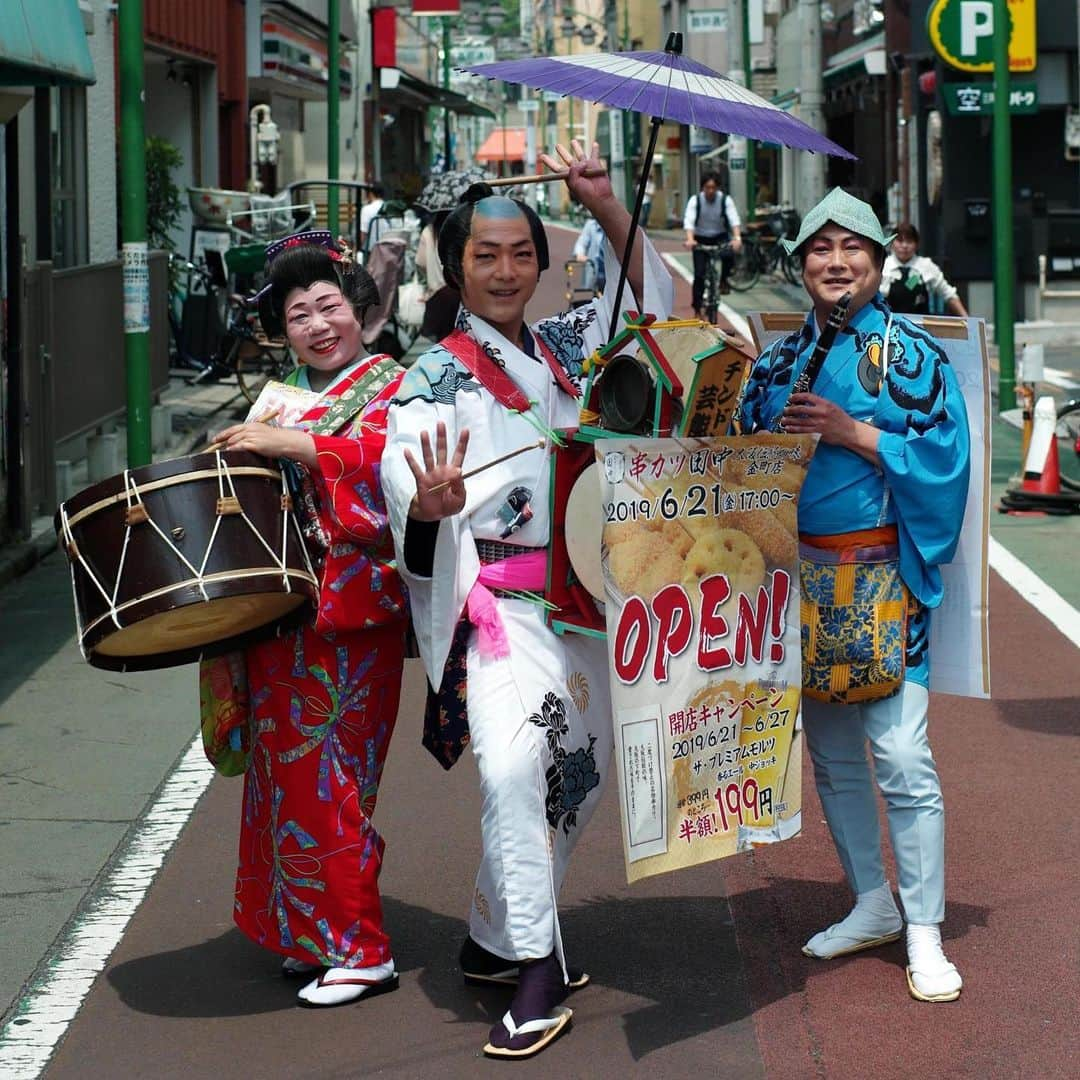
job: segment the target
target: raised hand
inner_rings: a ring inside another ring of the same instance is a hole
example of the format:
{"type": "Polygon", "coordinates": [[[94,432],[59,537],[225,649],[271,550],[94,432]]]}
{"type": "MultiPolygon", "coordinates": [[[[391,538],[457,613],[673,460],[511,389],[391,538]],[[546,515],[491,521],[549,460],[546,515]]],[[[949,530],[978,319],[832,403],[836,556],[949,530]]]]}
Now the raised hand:
{"type": "Polygon", "coordinates": [[[596,206],[615,196],[604,163],[600,157],[599,144],[594,141],[590,155],[586,155],[579,140],[572,140],[570,150],[558,143],[555,150],[561,160],[557,161],[549,154],[541,154],[540,159],[544,166],[554,171],[568,170],[569,174],[565,182],[572,195],[588,209],[595,211],[596,206]],[[582,175],[586,169],[593,171],[600,171],[600,175],[588,176],[582,175]]]}
{"type": "Polygon", "coordinates": [[[409,508],[409,516],[417,520],[437,521],[461,512],[466,503],[466,492],[461,469],[469,442],[468,429],[461,430],[453,455],[448,463],[447,431],[445,423],[440,422],[436,425],[434,453],[429,432],[421,432],[422,466],[408,449],[403,452],[416,481],[417,489],[409,508]]]}

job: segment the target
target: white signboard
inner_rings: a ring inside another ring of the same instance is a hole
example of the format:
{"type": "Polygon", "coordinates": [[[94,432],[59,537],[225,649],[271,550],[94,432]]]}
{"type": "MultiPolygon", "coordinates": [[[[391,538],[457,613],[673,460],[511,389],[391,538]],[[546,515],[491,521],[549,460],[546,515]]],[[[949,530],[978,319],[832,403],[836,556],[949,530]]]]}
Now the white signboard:
{"type": "Polygon", "coordinates": [[[496,58],[494,45],[460,45],[451,47],[451,64],[455,67],[473,66],[477,64],[494,62],[496,58]]]}
{"type": "Polygon", "coordinates": [[[726,9],[708,9],[706,10],[688,10],[687,15],[687,33],[699,33],[726,32],[728,23],[728,14],[726,9]]]}

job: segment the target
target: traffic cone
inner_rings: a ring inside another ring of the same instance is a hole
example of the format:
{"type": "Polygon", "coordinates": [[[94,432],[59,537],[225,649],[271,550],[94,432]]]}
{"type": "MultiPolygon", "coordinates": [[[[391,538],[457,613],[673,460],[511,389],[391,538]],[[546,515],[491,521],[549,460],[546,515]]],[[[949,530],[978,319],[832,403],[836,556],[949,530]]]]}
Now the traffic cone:
{"type": "Polygon", "coordinates": [[[1032,434],[1025,463],[1021,490],[1034,494],[1056,496],[1061,494],[1059,458],[1056,434],[1057,417],[1053,399],[1048,396],[1041,397],[1035,407],[1032,434]]]}

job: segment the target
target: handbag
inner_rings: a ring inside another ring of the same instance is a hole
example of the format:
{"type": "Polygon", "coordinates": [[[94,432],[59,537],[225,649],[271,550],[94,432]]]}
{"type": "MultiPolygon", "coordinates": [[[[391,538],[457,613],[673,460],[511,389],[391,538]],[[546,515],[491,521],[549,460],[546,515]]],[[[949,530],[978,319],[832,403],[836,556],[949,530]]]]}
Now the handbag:
{"type": "Polygon", "coordinates": [[[418,278],[414,279],[399,286],[397,292],[397,317],[400,322],[411,327],[418,327],[423,323],[426,306],[425,297],[425,288],[418,278]]]}
{"type": "Polygon", "coordinates": [[[199,666],[200,727],[205,755],[216,771],[225,776],[242,775],[248,766],[252,745],[250,702],[245,657],[243,652],[235,651],[217,657],[201,660],[199,666]]]}
{"type": "Polygon", "coordinates": [[[799,546],[801,593],[800,605],[804,695],[812,699],[837,704],[856,704],[886,699],[899,691],[905,677],[907,628],[914,601],[900,575],[898,546],[895,525],[856,533],[814,538],[812,543],[802,538],[799,546]]]}

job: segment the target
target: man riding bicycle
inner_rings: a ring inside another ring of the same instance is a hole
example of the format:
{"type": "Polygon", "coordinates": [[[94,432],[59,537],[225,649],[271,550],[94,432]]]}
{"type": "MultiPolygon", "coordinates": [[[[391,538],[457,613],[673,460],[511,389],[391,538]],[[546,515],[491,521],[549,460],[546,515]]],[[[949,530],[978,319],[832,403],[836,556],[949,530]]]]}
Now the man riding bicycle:
{"type": "Polygon", "coordinates": [[[694,314],[700,319],[707,261],[711,254],[698,245],[713,246],[730,243],[730,253],[721,254],[721,294],[730,292],[729,279],[734,263],[734,257],[742,249],[741,220],[732,198],[720,190],[718,175],[710,173],[703,178],[700,192],[691,197],[685,209],[683,225],[686,235],[684,246],[692,252],[694,273],[692,291],[694,314]]]}

